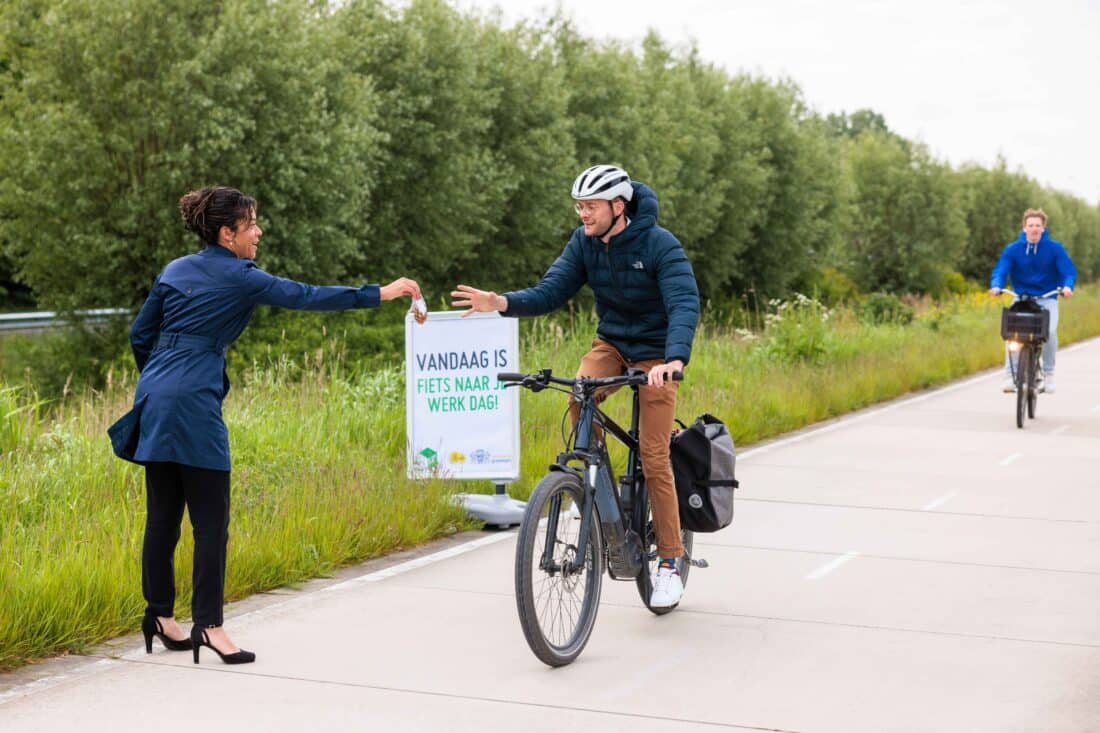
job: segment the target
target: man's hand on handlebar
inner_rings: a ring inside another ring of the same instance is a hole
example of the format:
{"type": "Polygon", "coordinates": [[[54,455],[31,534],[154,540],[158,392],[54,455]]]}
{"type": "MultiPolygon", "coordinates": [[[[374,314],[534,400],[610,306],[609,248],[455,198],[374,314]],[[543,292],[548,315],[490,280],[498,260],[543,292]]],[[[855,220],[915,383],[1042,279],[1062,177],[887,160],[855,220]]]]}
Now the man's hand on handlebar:
{"type": "Polygon", "coordinates": [[[998,287],[993,287],[988,290],[989,294],[993,296],[998,296],[1002,293],[1002,289],[998,287]]]}
{"type": "Polygon", "coordinates": [[[657,365],[651,368],[648,374],[648,385],[655,387],[664,388],[667,381],[673,379],[673,373],[683,371],[684,365],[681,360],[675,359],[670,362],[657,365]]]}
{"type": "Polygon", "coordinates": [[[1068,286],[1061,288],[1061,293],[1062,297],[1068,298],[1073,295],[1073,289],[1068,286]]]}

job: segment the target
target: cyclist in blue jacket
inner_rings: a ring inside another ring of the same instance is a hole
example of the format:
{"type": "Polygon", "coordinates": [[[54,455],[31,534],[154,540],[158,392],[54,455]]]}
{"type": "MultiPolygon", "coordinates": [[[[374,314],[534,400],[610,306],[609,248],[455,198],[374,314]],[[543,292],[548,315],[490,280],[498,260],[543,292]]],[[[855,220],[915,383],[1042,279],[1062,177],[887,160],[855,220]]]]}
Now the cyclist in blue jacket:
{"type": "MultiPolygon", "coordinates": [[[[631,180],[623,169],[608,165],[596,165],[579,174],[571,190],[580,223],[561,254],[536,286],[502,295],[458,284],[452,305],[480,312],[498,312],[511,317],[543,315],[563,305],[587,283],[594,292],[599,322],[593,348],[582,359],[577,376],[604,377],[622,374],[628,366],[648,370],[649,384],[640,388],[640,454],[649,490],[660,560],[653,580],[652,607],[676,606],[684,592],[676,561],[685,554],[681,538],[678,506],[669,455],[669,439],[673,426],[678,383],[667,380],[672,372],[683,370],[689,361],[700,308],[696,279],[681,244],[669,231],[657,225],[658,199],[647,185],[631,180]]],[[[570,406],[574,422],[579,418],[579,406],[572,400],[570,406]]]]}
{"type": "Polygon", "coordinates": [[[159,275],[131,328],[130,337],[139,375],[133,409],[109,430],[117,456],[145,466],[147,513],[142,559],[142,587],[147,606],[142,625],[148,651],[154,634],[171,650],[196,650],[199,645],[212,647],[227,664],[252,663],[256,655],[239,649],[221,627],[230,499],[230,458],[227,429],[222,417],[222,403],[230,387],[225,370],[225,352],[244,330],[257,304],[294,309],[332,311],[372,307],[401,296],[421,297],[418,284],[404,277],[382,286],[368,284],[361,287],[313,286],[273,276],[258,268],[254,261],[262,232],[256,221],[256,200],[229,187],[213,187],[187,193],[178,203],[186,228],[197,235],[204,249],[170,262],[159,275]],[[192,631],[188,638],[174,618],[175,587],[173,557],[186,504],[194,533],[192,631]]]}
{"type": "MultiPolygon", "coordinates": [[[[1046,228],[1047,216],[1042,209],[1028,209],[1023,216],[1023,229],[1017,239],[1005,247],[992,273],[989,293],[995,296],[1000,295],[1008,277],[1011,281],[1012,289],[1019,294],[1038,296],[1056,290],[1064,297],[1072,297],[1076,279],[1076,269],[1062,244],[1050,238],[1046,228]]],[[[1039,298],[1036,302],[1050,313],[1049,338],[1042,350],[1042,367],[1044,380],[1041,390],[1051,394],[1055,392],[1054,374],[1057,348],[1058,297],[1039,298]]],[[[1011,355],[1006,353],[1006,381],[1002,387],[1003,392],[1015,392],[1016,388],[1012,375],[1011,355]]]]}

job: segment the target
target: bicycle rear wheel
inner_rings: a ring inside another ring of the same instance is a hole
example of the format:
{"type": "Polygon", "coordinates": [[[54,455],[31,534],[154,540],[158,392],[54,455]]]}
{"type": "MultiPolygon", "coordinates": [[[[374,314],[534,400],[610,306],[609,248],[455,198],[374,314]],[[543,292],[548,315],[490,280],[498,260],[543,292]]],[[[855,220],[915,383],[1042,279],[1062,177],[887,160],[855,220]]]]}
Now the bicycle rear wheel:
{"type": "Polygon", "coordinates": [[[533,492],[528,502],[517,540],[515,574],[516,603],[521,627],[531,650],[545,664],[555,667],[571,663],[581,652],[589,639],[598,610],[604,565],[603,543],[598,516],[593,510],[583,567],[575,572],[570,568],[577,556],[581,519],[572,516],[571,507],[576,506],[579,511],[583,502],[584,488],[580,478],[571,473],[553,472],[542,479],[533,492]]]}
{"type": "MultiPolygon", "coordinates": [[[[642,601],[650,611],[656,615],[663,615],[672,611],[677,606],[665,607],[654,607],[649,604],[653,589],[652,579],[658,563],[657,543],[646,485],[642,482],[639,487],[635,502],[632,508],[632,528],[641,538],[645,562],[636,580],[637,589],[642,601]]],[[[682,584],[686,587],[691,567],[689,560],[693,547],[693,532],[681,528],[681,539],[686,553],[676,561],[682,584]]]]}
{"type": "Polygon", "coordinates": [[[1026,345],[1021,348],[1018,358],[1016,373],[1016,423],[1018,428],[1023,428],[1024,424],[1028,390],[1030,379],[1029,375],[1031,363],[1031,347],[1026,345]]]}

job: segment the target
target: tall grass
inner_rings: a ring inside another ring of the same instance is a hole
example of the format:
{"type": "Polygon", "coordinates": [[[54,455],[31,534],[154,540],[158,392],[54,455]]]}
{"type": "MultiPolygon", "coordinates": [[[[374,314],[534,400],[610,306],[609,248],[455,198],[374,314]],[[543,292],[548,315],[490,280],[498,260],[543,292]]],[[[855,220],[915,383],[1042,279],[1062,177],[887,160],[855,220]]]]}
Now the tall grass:
{"type": "MultiPolygon", "coordinates": [[[[229,599],[328,573],[335,568],[473,526],[448,499],[471,485],[445,481],[413,482],[405,479],[404,377],[400,365],[362,372],[348,367],[335,342],[329,349],[244,370],[225,405],[234,459],[231,536],[226,589],[229,599]]],[[[0,670],[43,656],[82,649],[106,638],[136,629],[143,604],[140,593],[140,550],[145,519],[142,469],[115,459],[105,435],[106,426],[128,409],[134,386],[133,373],[112,374],[104,391],[70,397],[46,411],[31,387],[0,386],[0,670]]],[[[762,331],[751,333],[726,324],[703,321],[681,393],[679,415],[686,421],[705,411],[725,419],[741,446],[913,390],[935,385],[999,363],[1004,356],[998,330],[1000,304],[980,295],[934,305],[921,303],[913,323],[870,324],[848,311],[830,311],[806,299],[773,305],[762,331]]],[[[560,450],[564,398],[553,393],[522,393],[522,478],[509,492],[523,499],[560,450]]],[[[568,323],[546,319],[523,322],[521,368],[572,374],[596,331],[591,317],[579,316],[568,323]]],[[[1061,338],[1063,344],[1100,333],[1100,287],[1087,287],[1062,305],[1061,338]]],[[[191,542],[186,526],[177,556],[177,613],[186,617],[190,602],[191,542]]],[[[613,416],[625,419],[630,400],[612,398],[607,407],[613,416]]]]}

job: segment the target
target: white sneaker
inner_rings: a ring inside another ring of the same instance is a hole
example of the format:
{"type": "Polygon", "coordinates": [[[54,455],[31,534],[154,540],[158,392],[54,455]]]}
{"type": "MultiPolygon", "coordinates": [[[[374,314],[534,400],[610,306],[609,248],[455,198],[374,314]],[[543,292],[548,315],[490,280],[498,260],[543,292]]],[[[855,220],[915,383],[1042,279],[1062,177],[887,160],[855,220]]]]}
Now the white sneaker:
{"type": "Polygon", "coordinates": [[[1011,378],[1006,378],[1002,385],[1002,391],[1005,393],[1016,393],[1016,386],[1015,381],[1011,378]]]}
{"type": "Polygon", "coordinates": [[[653,579],[653,588],[649,606],[658,608],[671,607],[679,603],[684,590],[681,578],[677,570],[660,565],[653,579]]]}
{"type": "Polygon", "coordinates": [[[1042,390],[1044,392],[1047,394],[1051,394],[1055,393],[1055,382],[1054,375],[1050,374],[1045,377],[1044,384],[1042,390]]]}

